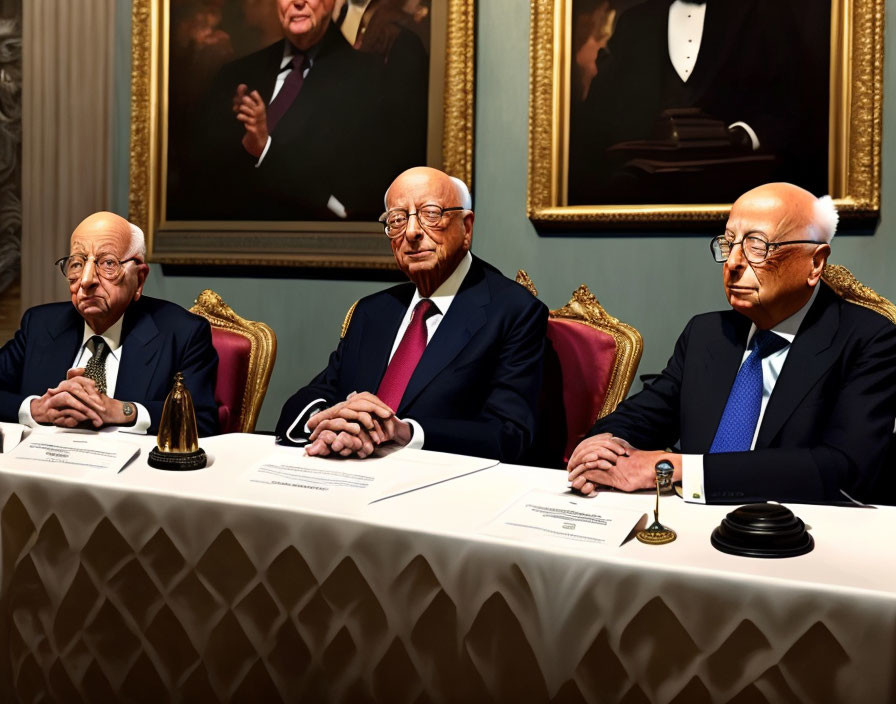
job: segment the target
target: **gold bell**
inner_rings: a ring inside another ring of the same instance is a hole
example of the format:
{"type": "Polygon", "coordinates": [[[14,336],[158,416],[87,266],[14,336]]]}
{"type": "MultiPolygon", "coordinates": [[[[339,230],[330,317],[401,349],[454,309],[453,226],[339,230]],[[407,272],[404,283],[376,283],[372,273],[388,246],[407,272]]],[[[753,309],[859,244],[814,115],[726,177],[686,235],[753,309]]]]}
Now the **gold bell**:
{"type": "Polygon", "coordinates": [[[148,464],[155,468],[169,470],[192,470],[205,467],[207,463],[206,453],[198,446],[198,436],[195,412],[191,395],[183,383],[183,373],[177,372],[174,379],[174,385],[165,401],[157,438],[157,447],[149,453],[148,464]]]}

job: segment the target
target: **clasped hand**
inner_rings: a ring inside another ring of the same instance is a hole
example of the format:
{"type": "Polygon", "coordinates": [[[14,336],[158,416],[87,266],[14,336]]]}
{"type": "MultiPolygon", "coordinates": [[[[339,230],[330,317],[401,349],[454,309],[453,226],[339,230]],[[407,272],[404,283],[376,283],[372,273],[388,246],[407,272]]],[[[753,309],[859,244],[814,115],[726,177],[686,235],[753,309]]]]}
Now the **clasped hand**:
{"type": "Polygon", "coordinates": [[[661,451],[645,451],[636,449],[625,440],[614,436],[609,432],[584,439],[575,449],[568,463],[569,480],[572,488],[585,495],[590,495],[596,492],[598,485],[608,486],[624,491],[631,491],[655,487],[656,482],[655,465],[661,458],[673,459],[669,453],[661,451]]]}
{"type": "Polygon", "coordinates": [[[89,424],[96,428],[106,425],[123,423],[125,418],[121,410],[122,403],[98,391],[94,381],[84,376],[85,368],[75,368],[67,371],[67,378],[54,388],[48,389],[44,395],[32,400],[30,408],[32,417],[39,424],[51,424],[62,427],[73,428],[82,424],[89,424]]]}
{"type": "Polygon", "coordinates": [[[361,458],[369,456],[377,447],[390,443],[405,446],[411,438],[412,430],[409,424],[395,417],[394,411],[374,394],[367,392],[350,394],[345,401],[317,413],[308,420],[307,426],[312,431],[306,449],[307,454],[313,456],[325,456],[333,454],[345,457],[355,456],[361,458]]]}

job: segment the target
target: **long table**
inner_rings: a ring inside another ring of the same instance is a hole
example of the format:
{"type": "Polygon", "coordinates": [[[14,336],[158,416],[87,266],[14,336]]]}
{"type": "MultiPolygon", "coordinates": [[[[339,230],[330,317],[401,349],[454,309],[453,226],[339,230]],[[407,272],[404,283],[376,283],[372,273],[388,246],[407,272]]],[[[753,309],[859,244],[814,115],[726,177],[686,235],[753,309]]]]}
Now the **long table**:
{"type": "MultiPolygon", "coordinates": [[[[143,453],[120,474],[82,477],[4,469],[0,454],[0,701],[109,701],[644,702],[896,702],[896,559],[892,545],[896,509],[793,505],[794,510],[810,527],[817,547],[805,556],[781,560],[746,559],[720,553],[710,546],[710,533],[732,507],[690,505],[673,496],[662,498],[661,517],[680,537],[665,547],[630,541],[617,548],[554,548],[484,536],[480,530],[513,500],[533,488],[564,492],[565,474],[551,470],[506,464],[367,506],[323,509],[301,491],[247,483],[245,471],[274,448],[270,437],[233,434],[202,440],[212,464],[200,472],[168,473],[148,468],[145,458],[153,439],[142,438],[143,453]]],[[[603,493],[593,500],[650,513],[653,495],[603,493]]]]}

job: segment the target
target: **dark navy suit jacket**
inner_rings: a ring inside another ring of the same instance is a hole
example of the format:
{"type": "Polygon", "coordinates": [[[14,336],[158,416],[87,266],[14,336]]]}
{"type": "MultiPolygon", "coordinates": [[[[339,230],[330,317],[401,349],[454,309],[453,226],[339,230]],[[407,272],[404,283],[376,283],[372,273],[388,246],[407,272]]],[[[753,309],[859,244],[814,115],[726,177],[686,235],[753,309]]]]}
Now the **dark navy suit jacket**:
{"type": "MultiPolygon", "coordinates": [[[[760,500],[819,502],[844,500],[840,488],[859,500],[877,501],[882,471],[893,472],[883,465],[896,414],[896,326],[880,314],[843,300],[826,285],[822,287],[797,333],[766,408],[753,451],[704,455],[704,488],[707,500],[719,503],[741,503],[760,500]]],[[[682,453],[708,453],[742,359],[751,322],[732,310],[693,317],[678,340],[672,357],[659,378],[594,425],[590,434],[610,432],[645,450],[665,449],[679,441],[682,453]]]]}
{"type": "MultiPolygon", "coordinates": [[[[424,430],[424,449],[469,454],[512,462],[524,459],[533,442],[548,309],[520,285],[503,276],[498,270],[474,257],[473,263],[449,309],[426,348],[396,412],[398,417],[415,419],[424,430]]],[[[295,428],[300,431],[311,412],[344,400],[351,391],[375,393],[385,372],[396,334],[414,293],[414,284],[405,283],[359,300],[346,335],[331,356],[327,368],[285,403],[277,428],[278,441],[289,444],[286,433],[309,403],[324,398],[325,404],[305,412],[295,428]]]]}
{"type": "MultiPolygon", "coordinates": [[[[140,403],[148,409],[152,420],[149,433],[157,432],[164,402],[172,386],[175,372],[183,371],[185,384],[193,398],[199,434],[205,436],[218,433],[217,409],[214,394],[218,358],[212,343],[210,327],[207,321],[170,302],[143,296],[125,311],[121,340],[123,347],[115,389],[115,398],[140,403]]],[[[16,334],[0,351],[0,420],[18,422],[18,409],[28,395],[41,395],[64,380],[83,338],[84,320],[72,304],[59,302],[38,306],[27,310],[16,334]]]]}

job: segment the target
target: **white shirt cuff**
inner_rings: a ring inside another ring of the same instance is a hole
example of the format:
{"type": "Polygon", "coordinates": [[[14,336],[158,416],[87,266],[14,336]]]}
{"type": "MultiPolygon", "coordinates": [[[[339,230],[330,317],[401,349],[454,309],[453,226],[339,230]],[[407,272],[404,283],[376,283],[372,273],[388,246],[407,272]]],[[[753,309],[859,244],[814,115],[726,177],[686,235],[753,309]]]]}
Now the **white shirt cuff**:
{"type": "Polygon", "coordinates": [[[272,138],[269,136],[267,140],[266,144],[258,160],[255,165],[256,168],[261,165],[262,162],[268,152],[272,142],[272,138]]]}
{"type": "Polygon", "coordinates": [[[286,432],[286,438],[291,441],[297,443],[307,443],[311,431],[307,425],[307,421],[312,416],[309,416],[303,429],[305,437],[293,437],[292,434],[300,420],[306,415],[311,408],[318,404],[325,403],[327,402],[324,398],[319,398],[308,404],[298,415],[295,420],[290,426],[286,432]]]}
{"type": "Polygon", "coordinates": [[[417,422],[408,418],[403,419],[403,421],[408,423],[412,428],[412,436],[411,438],[405,447],[411,449],[423,449],[424,441],[424,432],[422,426],[417,422]]]}
{"type": "Polygon", "coordinates": [[[729,129],[736,127],[741,127],[748,135],[751,141],[753,151],[757,151],[760,146],[760,141],[754,130],[746,123],[742,121],[738,121],[729,125],[729,129]]]}
{"type": "Polygon", "coordinates": [[[704,476],[703,455],[687,454],[682,454],[682,494],[683,498],[686,502],[705,504],[706,502],[704,487],[704,476]]]}
{"type": "Polygon", "coordinates": [[[137,409],[137,417],[133,426],[118,426],[118,431],[133,434],[146,434],[151,424],[151,419],[149,411],[141,404],[135,402],[131,402],[133,406],[137,409]]]}
{"type": "Polygon", "coordinates": [[[31,427],[37,427],[39,424],[33,418],[30,411],[31,402],[35,399],[41,398],[39,397],[41,396],[33,395],[25,398],[19,408],[18,413],[18,423],[31,427]]]}

